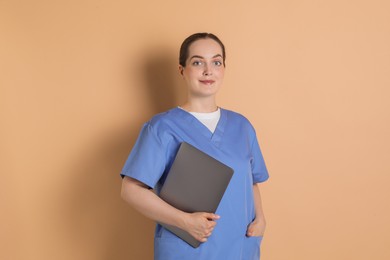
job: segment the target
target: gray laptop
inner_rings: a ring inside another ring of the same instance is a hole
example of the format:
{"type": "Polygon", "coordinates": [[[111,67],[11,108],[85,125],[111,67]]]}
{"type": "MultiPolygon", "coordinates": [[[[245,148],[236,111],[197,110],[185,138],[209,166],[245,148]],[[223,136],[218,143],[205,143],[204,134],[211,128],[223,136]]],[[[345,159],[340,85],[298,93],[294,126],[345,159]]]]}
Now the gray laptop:
{"type": "MultiPolygon", "coordinates": [[[[166,202],[179,209],[189,213],[198,212],[206,212],[215,213],[218,206],[229,183],[234,171],[229,167],[217,160],[187,143],[183,142],[181,144],[171,168],[160,193],[160,197],[166,202]]],[[[159,223],[164,227],[181,238],[195,248],[199,246],[201,242],[198,241],[188,233],[176,227],[159,223]]]]}

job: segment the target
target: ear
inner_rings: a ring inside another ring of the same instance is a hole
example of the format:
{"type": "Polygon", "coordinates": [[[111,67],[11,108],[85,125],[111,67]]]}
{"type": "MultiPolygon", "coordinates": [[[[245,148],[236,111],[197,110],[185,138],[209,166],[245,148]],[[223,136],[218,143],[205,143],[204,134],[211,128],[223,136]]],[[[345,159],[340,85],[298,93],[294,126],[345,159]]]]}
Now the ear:
{"type": "Polygon", "coordinates": [[[184,67],[181,65],[179,65],[178,70],[179,68],[179,72],[182,76],[183,75],[184,67]]]}

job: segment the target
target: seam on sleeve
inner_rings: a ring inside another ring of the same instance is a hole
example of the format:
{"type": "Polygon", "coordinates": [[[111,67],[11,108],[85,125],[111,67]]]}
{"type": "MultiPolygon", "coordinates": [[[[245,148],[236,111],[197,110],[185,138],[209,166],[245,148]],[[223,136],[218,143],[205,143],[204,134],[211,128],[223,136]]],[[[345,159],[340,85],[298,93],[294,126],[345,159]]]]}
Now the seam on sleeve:
{"type": "MultiPolygon", "coordinates": [[[[155,137],[158,142],[160,146],[160,147],[164,147],[166,149],[163,152],[164,160],[165,164],[167,163],[168,159],[167,153],[169,149],[168,150],[168,145],[170,142],[172,138],[169,138],[169,141],[167,141],[166,145],[164,145],[162,139],[161,141],[160,135],[158,135],[157,131],[153,125],[149,122],[148,125],[149,128],[150,126],[151,131],[155,137]]],[[[166,135],[165,131],[164,131],[160,134],[165,136],[166,135]]]]}
{"type": "Polygon", "coordinates": [[[254,129],[253,128],[251,129],[253,132],[253,137],[251,143],[250,151],[251,153],[251,157],[253,154],[253,146],[255,142],[256,138],[256,133],[254,129]]]}

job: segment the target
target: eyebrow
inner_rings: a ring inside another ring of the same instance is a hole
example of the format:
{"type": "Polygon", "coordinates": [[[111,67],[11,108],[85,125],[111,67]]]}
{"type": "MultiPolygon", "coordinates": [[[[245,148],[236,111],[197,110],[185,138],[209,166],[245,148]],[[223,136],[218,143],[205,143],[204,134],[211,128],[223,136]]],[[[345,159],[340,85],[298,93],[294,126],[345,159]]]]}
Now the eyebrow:
{"type": "MultiPolygon", "coordinates": [[[[191,57],[190,60],[194,58],[206,59],[204,57],[197,55],[195,55],[191,57]]],[[[218,57],[223,58],[221,54],[217,54],[212,57],[213,58],[217,58],[218,57]]]]}

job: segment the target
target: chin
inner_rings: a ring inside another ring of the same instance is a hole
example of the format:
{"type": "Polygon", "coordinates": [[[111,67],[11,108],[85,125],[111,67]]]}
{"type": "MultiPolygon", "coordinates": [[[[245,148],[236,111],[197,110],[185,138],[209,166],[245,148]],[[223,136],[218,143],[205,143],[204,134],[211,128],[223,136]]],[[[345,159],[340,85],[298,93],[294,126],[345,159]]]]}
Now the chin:
{"type": "Polygon", "coordinates": [[[216,95],[217,93],[217,91],[215,90],[211,90],[213,91],[202,91],[195,93],[194,92],[195,96],[202,97],[211,97],[216,95]]]}

